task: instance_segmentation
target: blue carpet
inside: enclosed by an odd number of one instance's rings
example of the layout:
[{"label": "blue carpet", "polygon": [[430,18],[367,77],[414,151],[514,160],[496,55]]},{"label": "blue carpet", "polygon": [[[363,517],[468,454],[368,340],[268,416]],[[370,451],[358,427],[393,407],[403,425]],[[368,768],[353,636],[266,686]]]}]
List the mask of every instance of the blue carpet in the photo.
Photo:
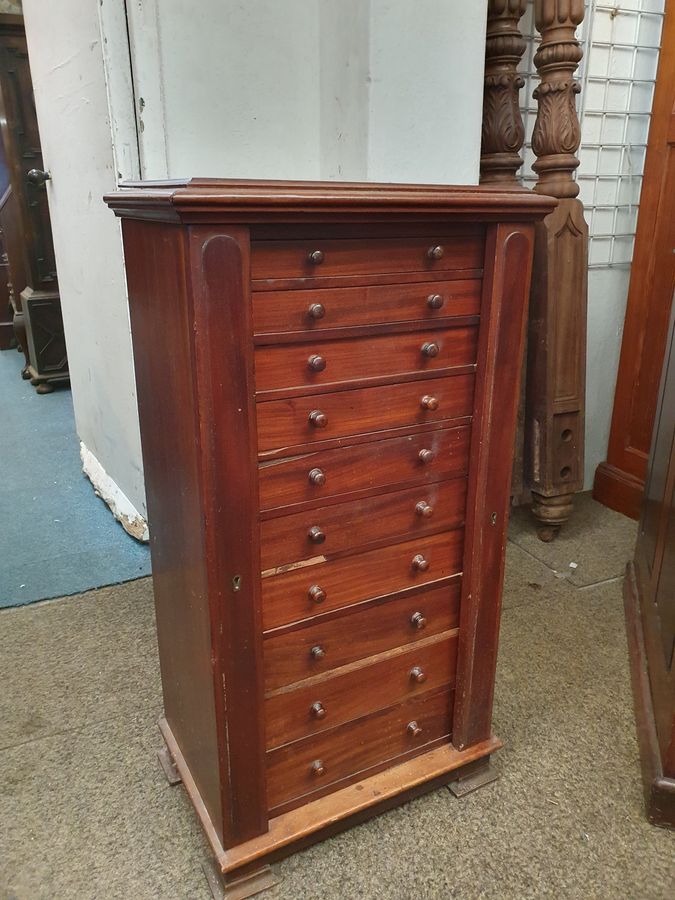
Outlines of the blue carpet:
[{"label": "blue carpet", "polygon": [[2,464],[0,491],[0,608],[20,605],[134,579],[150,574],[150,549],[131,538],[114,518],[106,505],[95,494],[90,482],[82,472],[70,390],[60,387],[52,394],[39,396],[30,383],[19,378],[23,357],[14,350],[0,352],[0,457]]}]

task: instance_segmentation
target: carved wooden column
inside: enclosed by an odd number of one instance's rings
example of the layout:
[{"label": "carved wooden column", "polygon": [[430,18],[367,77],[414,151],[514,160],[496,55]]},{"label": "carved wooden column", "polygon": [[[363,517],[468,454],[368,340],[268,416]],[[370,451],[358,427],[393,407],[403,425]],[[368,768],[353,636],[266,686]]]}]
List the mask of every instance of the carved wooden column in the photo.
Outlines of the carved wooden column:
[{"label": "carved wooden column", "polygon": [[[519,23],[527,8],[527,0],[488,0],[482,128],[480,171],[480,182],[520,187],[516,174],[523,162],[520,153],[524,139],[524,130],[519,97],[524,81],[516,69],[527,45],[519,29]],[[512,475],[511,495],[515,503],[530,501],[524,485],[524,450],[525,372],[521,380],[521,398],[519,403]]]},{"label": "carved wooden column", "polygon": [[519,92],[525,82],[516,70],[526,46],[519,30],[519,21],[527,8],[527,0],[488,0],[488,13],[486,43],[480,175],[480,182],[518,185],[516,172],[523,162],[519,154],[524,140],[524,128],[519,106]]},{"label": "carved wooden column", "polygon": [[573,75],[583,54],[574,34],[584,15],[584,0],[535,0],[535,23],[543,39],[533,60],[542,81],[533,93],[539,106],[531,145],[538,159],[532,166],[539,176],[534,191],[559,198],[558,208],[537,225],[529,324],[526,423],[526,477],[533,494],[533,511],[540,525],[539,534],[542,540],[551,540],[572,512],[573,494],[583,487],[587,269],[588,230],[573,173],[579,162],[575,155],[581,140],[575,99],[581,88]]}]

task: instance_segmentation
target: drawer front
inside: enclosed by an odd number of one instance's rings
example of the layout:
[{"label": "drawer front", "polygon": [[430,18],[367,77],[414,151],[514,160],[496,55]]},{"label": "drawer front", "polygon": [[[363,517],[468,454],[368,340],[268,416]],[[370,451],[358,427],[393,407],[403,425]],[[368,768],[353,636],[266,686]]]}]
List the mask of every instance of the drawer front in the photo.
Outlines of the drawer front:
[{"label": "drawer front", "polygon": [[472,414],[475,375],[467,374],[347,391],[330,392],[313,397],[305,396],[257,403],[257,421],[259,452],[304,445],[345,436],[371,433],[394,428],[435,423]]},{"label": "drawer front", "polygon": [[337,276],[345,276],[410,272],[440,272],[482,268],[483,262],[483,241],[478,235],[450,236],[439,234],[437,238],[423,237],[354,240],[344,239],[333,240],[255,241],[251,243],[251,277],[253,281],[259,280]]},{"label": "drawer front", "polygon": [[467,316],[480,314],[481,279],[463,279],[452,281],[429,281],[398,285],[379,285],[330,289],[254,292],[252,296],[253,328],[255,334],[294,332],[310,332],[318,329],[425,320],[434,321],[449,316]]},{"label": "drawer front", "polygon": [[255,352],[255,385],[258,392],[349,382],[364,379],[387,378],[396,375],[422,374],[436,370],[476,364],[478,327],[474,325],[340,340],[318,340],[307,343],[293,343],[270,347],[260,347]]},{"label": "drawer front", "polygon": [[419,750],[431,742],[450,735],[453,693],[447,689],[414,698],[396,707],[383,710],[373,715],[280,748],[267,753],[268,803],[271,810],[290,800],[321,791],[343,779],[367,777],[369,768]]},{"label": "drawer front", "polygon": [[300,503],[319,501],[345,493],[376,490],[390,485],[424,483],[455,477],[467,473],[471,432],[469,425],[380,441],[376,444],[368,444],[311,453],[290,459],[261,464],[259,470],[259,485],[261,508],[267,510]]},{"label": "drawer front", "polygon": [[375,541],[432,533],[461,526],[464,520],[466,499],[466,478],[456,478],[448,481],[425,485],[406,490],[299,512],[267,520],[260,524],[261,544],[261,559],[263,571],[302,560],[344,551],[354,551]]},{"label": "drawer front", "polygon": [[368,552],[300,567],[262,579],[263,629],[268,630],[306,619],[361,602],[437,581],[461,573],[464,533],[462,528],[436,535],[421,537]]},{"label": "drawer front", "polygon": [[417,643],[410,649],[396,651],[344,673],[270,696],[265,700],[266,738],[268,749],[332,728],[414,696],[444,686],[453,686],[455,681],[457,646],[457,632],[440,638]]},{"label": "drawer front", "polygon": [[399,597],[375,604],[365,609],[348,611],[343,615],[277,634],[273,632],[266,634],[264,641],[265,688],[270,691],[334,669],[352,662],[450,630],[458,626],[460,583],[456,582],[409,597]]}]

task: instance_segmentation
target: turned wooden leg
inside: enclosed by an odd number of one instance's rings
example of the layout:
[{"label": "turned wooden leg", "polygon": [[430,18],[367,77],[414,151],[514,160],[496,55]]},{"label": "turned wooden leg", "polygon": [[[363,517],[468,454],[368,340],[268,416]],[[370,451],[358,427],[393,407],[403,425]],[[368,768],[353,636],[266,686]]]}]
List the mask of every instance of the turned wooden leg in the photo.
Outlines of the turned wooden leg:
[{"label": "turned wooden leg", "polygon": [[550,542],[556,537],[561,526],[568,521],[573,511],[573,500],[574,494],[570,493],[547,497],[540,494],[532,493],[533,502],[532,511],[538,523],[537,532],[539,538],[544,542]]}]

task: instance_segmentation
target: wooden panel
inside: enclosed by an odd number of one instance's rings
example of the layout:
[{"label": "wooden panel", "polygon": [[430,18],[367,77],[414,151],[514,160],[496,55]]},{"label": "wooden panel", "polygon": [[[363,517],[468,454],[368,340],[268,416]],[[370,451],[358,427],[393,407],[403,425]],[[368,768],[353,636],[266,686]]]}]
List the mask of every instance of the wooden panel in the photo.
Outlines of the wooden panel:
[{"label": "wooden panel", "polygon": [[[321,329],[370,324],[412,321],[427,319],[431,322],[443,321],[444,317],[474,315],[479,312],[481,279],[415,282],[407,284],[379,285],[333,289],[256,292],[252,295],[254,333],[309,332]],[[318,303],[323,309],[323,315],[315,319],[309,310]]]},{"label": "wooden panel", "polygon": [[[156,617],[165,714],[221,841],[224,837],[213,671],[211,665],[211,633],[203,513],[200,496],[201,454],[191,341],[191,313],[186,285],[185,236],[179,227],[124,221],[123,230],[130,309],[148,514],[152,526],[150,538]],[[163,353],[145,352],[158,341],[162,343]],[[171,294],[173,302],[164,308],[166,294]],[[162,404],[157,403],[157,396],[165,397]]]},{"label": "wooden panel", "polygon": [[436,370],[475,364],[478,328],[465,326],[398,334],[386,334],[370,337],[336,340],[315,340],[310,343],[298,343],[258,348],[255,352],[255,379],[257,393],[303,386],[305,394],[316,386],[365,379],[377,379],[395,375],[402,380],[412,373],[421,374]]},{"label": "wooden panel", "polygon": [[432,533],[462,525],[464,520],[466,499],[466,478],[458,478],[437,483],[314,509],[306,510],[265,521],[260,525],[262,569],[265,570],[301,560],[343,551],[355,551],[371,543],[401,537]]},{"label": "wooden panel", "polygon": [[[439,588],[433,588],[420,594],[389,599],[360,610],[301,627],[266,633],[264,645],[266,691],[270,691],[385,651],[417,641],[430,635],[439,634],[457,626],[459,605],[459,584],[454,582]],[[311,652],[316,646],[324,651],[323,657]]]},{"label": "wooden panel", "polygon": [[533,226],[498,224],[488,232],[486,258],[494,259],[494,267],[484,283],[476,394],[474,434],[481,437],[472,444],[462,585],[462,601],[457,681],[457,702],[453,727],[455,745],[461,749],[488,738],[491,731],[491,719],[503,582],[511,471],[511,454],[504,449],[513,447],[524,335],[527,295],[529,290],[533,241]]},{"label": "wooden panel", "polygon": [[390,485],[405,487],[410,484],[430,482],[465,474],[467,470],[470,436],[470,426],[462,426],[457,428],[441,429],[421,435],[411,435],[380,441],[376,444],[345,447],[334,450],[312,452],[288,459],[261,463],[259,470],[259,484],[262,510],[276,508],[297,503],[320,503],[331,497],[348,493],[377,490]]},{"label": "wooden panel", "polygon": [[329,729],[380,709],[394,705],[409,697],[454,683],[457,641],[456,632],[415,643],[411,649],[395,650],[345,670],[340,674],[312,679],[295,688],[282,690],[268,696],[265,705],[267,744],[268,749]]},{"label": "wooden panel", "polygon": [[[263,625],[266,630],[328,612],[360,602],[422,585],[461,573],[463,542],[463,529],[457,529],[452,531],[430,536],[422,536],[378,549],[341,558],[320,557],[315,564],[293,567],[262,580]],[[427,568],[420,570],[413,561],[418,555],[422,557]]]},{"label": "wooden panel", "polygon": [[[474,376],[467,374],[349,391],[324,393],[319,397],[297,397],[259,403],[257,411],[259,452],[264,456],[266,451],[295,448],[338,437],[380,432],[387,429],[440,422],[449,419],[472,415]],[[323,412],[328,421],[324,428],[313,427],[309,415],[315,410]],[[423,408],[422,401],[427,395],[439,401],[436,409]]]},{"label": "wooden panel", "polygon": [[[231,846],[267,829],[265,790],[260,568],[259,534],[257,525],[256,430],[252,383],[253,368],[251,356],[239,353],[241,343],[251,337],[250,305],[248,293],[248,229],[193,228],[190,232],[190,260],[194,313],[189,328],[200,336],[196,352],[197,381],[195,387],[200,406],[199,439],[203,450],[200,490],[203,496],[203,527],[211,616],[212,642],[211,655],[216,687],[215,696],[221,758],[225,846]],[[166,436],[169,453],[172,442],[171,434]]]},{"label": "wooden panel", "polygon": [[[474,236],[463,237],[443,234],[441,229],[437,238],[403,238],[360,240],[335,240],[265,241],[252,243],[251,270],[253,280],[260,280],[382,273],[413,272],[438,272],[480,268],[483,258],[483,241]],[[436,260],[427,254],[434,248],[442,248],[442,257]],[[318,264],[311,261],[310,256],[319,253],[324,257]]]},{"label": "wooden panel", "polygon": [[[359,772],[367,773],[367,769],[387,759],[394,759],[449,734],[452,693],[446,690],[412,699],[401,705],[305,740],[268,752],[268,800],[270,810],[293,798],[308,795]],[[416,723],[420,733],[416,734],[407,728],[412,721]],[[315,762],[320,762],[323,771],[321,775],[316,774]]]},{"label": "wooden panel", "polygon": [[659,381],[666,343],[669,316],[675,284],[675,97],[675,5],[671,1],[666,7],[641,194],[627,305],[607,456],[597,469],[593,492],[595,499],[627,515],[637,518],[643,490],[655,414]]}]

